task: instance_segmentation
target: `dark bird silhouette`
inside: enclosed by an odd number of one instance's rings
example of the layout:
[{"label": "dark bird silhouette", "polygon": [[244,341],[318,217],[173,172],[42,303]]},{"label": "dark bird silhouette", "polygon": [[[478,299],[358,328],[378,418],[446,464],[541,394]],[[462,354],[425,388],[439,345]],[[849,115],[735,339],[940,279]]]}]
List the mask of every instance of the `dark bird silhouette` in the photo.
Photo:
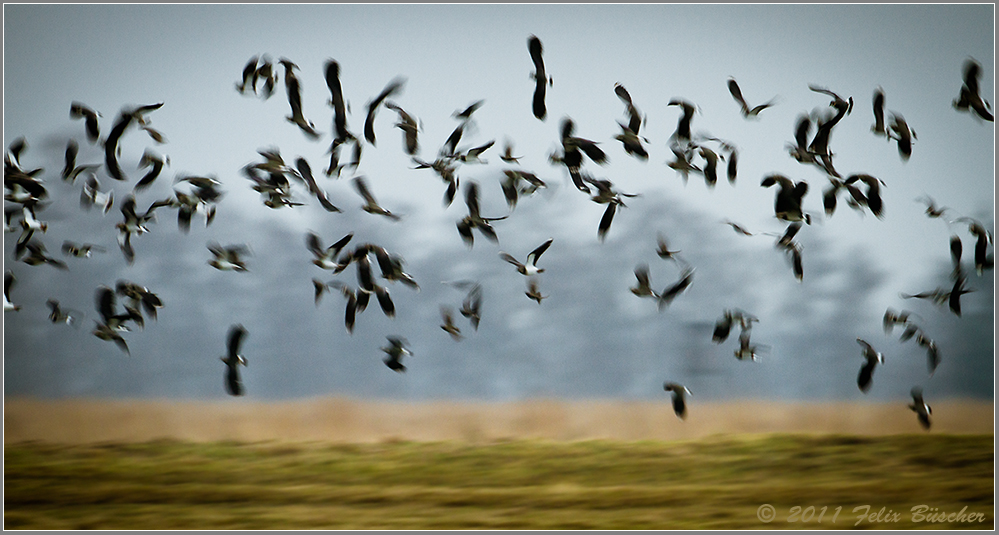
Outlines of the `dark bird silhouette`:
[{"label": "dark bird silhouette", "polygon": [[660,293],[656,296],[659,309],[662,310],[672,302],[678,295],[686,290],[692,282],[694,272],[694,268],[688,266],[683,269],[677,282],[667,287]]},{"label": "dark bird silhouette", "polygon": [[104,142],[105,156],[105,170],[111,178],[120,181],[125,181],[127,178],[118,161],[118,144],[121,137],[134,118],[133,114],[123,109],[120,113],[107,137]]},{"label": "dark bird silhouette", "polygon": [[71,103],[70,112],[71,119],[84,119],[87,138],[91,144],[95,144],[99,139],[99,129],[98,120],[100,113],[81,103],[75,101]]},{"label": "dark bird silhouette", "polygon": [[353,237],[353,233],[349,233],[336,242],[327,247],[323,247],[320,237],[311,231],[306,234],[306,245],[309,250],[314,255],[313,264],[325,270],[337,272],[341,271],[347,266],[337,260],[340,252],[350,241]]},{"label": "dark bird silhouette", "polygon": [[381,348],[387,355],[383,361],[387,367],[397,372],[401,373],[405,372],[406,368],[400,360],[405,356],[410,356],[413,354],[408,348],[408,342],[403,338],[395,336],[387,336],[389,345]]},{"label": "dark bird silhouette", "polygon": [[932,413],[931,407],[924,402],[922,389],[917,386],[912,388],[911,393],[913,400],[913,402],[907,406],[917,414],[918,420],[924,429],[929,430],[931,426],[930,416]]},{"label": "dark bird silhouette", "polygon": [[34,266],[47,264],[62,270],[68,270],[67,264],[55,258],[48,256],[44,244],[40,241],[36,239],[28,239],[22,247],[25,252],[19,259],[26,264]]},{"label": "dark bird silhouette", "polygon": [[145,150],[139,162],[139,169],[150,167],[149,171],[135,184],[132,191],[137,192],[143,190],[151,185],[160,174],[164,166],[168,163],[168,159],[163,158],[148,150]]},{"label": "dark bird silhouette", "polygon": [[988,245],[993,242],[993,237],[991,232],[987,230],[983,224],[977,220],[969,217],[959,217],[953,222],[964,222],[969,224],[969,231],[976,239],[974,255],[975,268],[978,275],[981,276],[986,269],[992,269],[994,266],[994,259],[988,253]]},{"label": "dark bird silhouette", "polygon": [[300,81],[294,71],[298,66],[286,58],[282,58],[278,61],[285,69],[284,76],[285,84],[289,105],[291,109],[291,115],[286,116],[286,120],[297,125],[310,139],[317,139],[322,135],[315,128],[314,124],[304,117],[302,105],[302,90]]},{"label": "dark bird silhouette", "polygon": [[[539,189],[548,187],[546,183],[534,174],[529,172],[518,170],[507,169],[503,171],[506,178],[500,184],[508,205],[512,211],[516,206],[521,196],[527,196],[532,195]],[[521,185],[521,182],[526,182],[526,185]]]},{"label": "dark bird silhouette", "polygon": [[399,116],[399,122],[394,125],[403,131],[404,137],[405,150],[408,155],[412,156],[417,154],[419,150],[418,134],[419,128],[418,121],[395,103],[387,101],[384,105],[390,109],[397,112]]},{"label": "dark bird silhouette", "polygon": [[671,392],[672,396],[672,404],[674,412],[679,419],[685,419],[686,415],[686,405],[685,396],[690,395],[690,391],[684,386],[674,382],[665,382],[663,387],[665,392]]},{"label": "dark bird silhouette", "polygon": [[879,87],[874,91],[873,100],[873,112],[875,121],[871,128],[873,133],[878,136],[887,136],[888,134],[886,129],[884,112],[885,100],[885,95],[882,89]]},{"label": "dark bird silhouette", "polygon": [[488,240],[498,243],[498,238],[495,231],[490,223],[494,221],[506,219],[508,216],[489,218],[482,217],[479,210],[478,189],[477,183],[475,181],[466,183],[466,192],[465,201],[469,214],[457,223],[458,231],[464,242],[471,248],[474,243],[474,237],[472,233],[472,229],[478,229]]},{"label": "dark bird silhouette", "polygon": [[815,163],[815,157],[809,149],[809,139],[812,123],[811,118],[806,114],[801,114],[798,119],[795,128],[795,144],[787,143],[786,145],[792,158],[801,163]]},{"label": "dark bird silhouette", "polygon": [[480,99],[470,104],[465,109],[457,110],[452,114],[452,117],[464,123],[471,120],[472,115],[483,106],[485,101]]},{"label": "dark bird silhouette", "polygon": [[689,143],[691,140],[691,124],[693,116],[697,108],[693,103],[679,98],[674,98],[669,101],[668,106],[679,106],[682,110],[682,114],[678,121],[677,127],[670,138],[671,142],[678,143]]},{"label": "dark bird silhouette", "polygon": [[11,271],[7,270],[5,273],[4,296],[4,312],[12,311],[16,311],[20,310],[21,306],[11,302],[10,295],[10,290],[15,283],[16,279]]},{"label": "dark bird silhouette", "polygon": [[810,215],[803,212],[802,207],[802,200],[808,189],[808,183],[803,181],[795,182],[785,176],[778,174],[772,174],[764,177],[760,185],[764,187],[770,187],[776,184],[780,187],[775,198],[774,210],[777,218],[786,221],[803,221],[808,225],[811,221]]},{"label": "dark bird silhouette", "polygon": [[158,309],[163,308],[164,304],[158,295],[149,290],[148,288],[132,282],[124,280],[119,280],[116,284],[115,293],[128,299],[129,303],[125,305],[126,310],[130,311],[134,317],[140,310],[144,312],[153,319],[157,319],[157,313]]},{"label": "dark bird silhouette", "polygon": [[542,43],[538,37],[531,35],[528,39],[528,47],[535,69],[532,76],[536,83],[533,99],[532,110],[535,117],[540,120],[545,120],[547,112],[545,103],[546,87],[552,84],[552,80],[547,74],[542,56],[543,52]]},{"label": "dark bird silhouette", "polygon": [[988,101],[983,99],[980,93],[979,80],[981,73],[981,65],[973,59],[969,58],[964,65],[964,82],[960,91],[959,96],[953,103],[954,108],[960,111],[972,110],[974,115],[986,121],[994,122],[994,116],[990,111],[991,105]]},{"label": "dark bird silhouette", "polygon": [[235,87],[238,93],[245,95],[248,89],[252,90],[256,92],[254,81],[254,78],[257,73],[259,59],[259,55],[253,55],[248,61],[243,68],[242,73],[241,80],[235,83]]},{"label": "dark bird silhouette", "polygon": [[933,375],[940,362],[939,349],[935,341],[929,338],[923,333],[920,331],[916,336],[916,343],[927,351],[927,366],[930,378]]},{"label": "dark bird silhouette", "polygon": [[847,177],[843,182],[843,186],[850,186],[857,182],[862,182],[867,186],[867,190],[862,197],[864,203],[871,211],[871,213],[880,219],[883,218],[883,203],[880,194],[880,186],[885,183],[877,178],[867,174],[854,174]]},{"label": "dark bird silhouette", "polygon": [[443,323],[440,328],[449,334],[453,340],[458,341],[463,339],[460,329],[455,325],[454,320],[453,312],[451,308],[446,306],[441,306],[440,311]]},{"label": "dark bird silhouette", "polygon": [[878,352],[867,342],[857,337],[857,342],[862,346],[863,350],[862,355],[866,360],[859,373],[857,381],[860,390],[865,393],[869,390],[872,382],[872,375],[877,364],[884,364],[884,358],[882,354]]},{"label": "dark bird silhouette", "polygon": [[604,241],[612,223],[614,216],[618,207],[626,207],[622,197],[636,197],[641,194],[633,194],[625,193],[615,190],[612,183],[608,180],[604,179],[595,179],[587,175],[582,175],[582,180],[595,187],[596,191],[591,197],[591,200],[598,204],[606,204],[607,206],[598,226],[598,238],[601,242]]},{"label": "dark bird silhouette", "polygon": [[73,310],[62,308],[58,300],[53,299],[49,299],[46,303],[50,310],[49,319],[52,323],[64,323],[68,325],[76,326],[80,313]]},{"label": "dark bird silhouette", "polygon": [[241,325],[237,324],[231,326],[227,337],[227,354],[219,358],[226,364],[225,384],[227,392],[233,396],[240,396],[244,394],[244,390],[239,375],[238,365],[247,366],[247,359],[240,352],[242,344],[249,332]]},{"label": "dark bird silhouette", "polygon": [[525,263],[522,263],[510,254],[500,251],[499,256],[506,261],[516,267],[518,272],[526,276],[532,276],[544,272],[544,268],[538,268],[537,263],[542,254],[546,251],[553,242],[553,238],[550,238],[530,252],[527,256]]},{"label": "dark bird silhouette", "polygon": [[[352,333],[356,320],[356,314],[362,311],[366,308],[368,297],[370,293],[360,290],[356,291],[348,285],[335,280],[323,285],[339,289],[346,300],[344,318],[345,327],[348,333]],[[314,279],[313,281],[316,288],[316,298],[317,304],[322,292],[320,288],[321,281]]]},{"label": "dark bird silhouette", "polygon": [[296,159],[296,166],[298,173],[292,175],[301,179],[308,189],[317,199],[322,207],[329,212],[342,212],[339,208],[332,204],[324,190],[320,188],[312,174],[311,169],[307,161],[300,157]]},{"label": "dark bird silhouette", "polygon": [[904,118],[899,113],[890,112],[890,121],[888,135],[889,140],[893,139],[897,141],[898,151],[902,160],[906,161],[911,157],[912,151],[912,141],[917,139],[915,132],[911,130]]},{"label": "dark bird silhouette", "polygon": [[125,354],[130,354],[128,345],[120,333],[130,331],[125,322],[136,319],[136,310],[127,310],[122,314],[118,314],[116,308],[116,292],[108,287],[102,286],[97,289],[96,296],[97,310],[101,317],[102,321],[96,322],[96,326],[92,334],[105,341],[113,341]]},{"label": "dark bird silhouette", "polygon": [[367,104],[367,113],[364,128],[364,137],[371,145],[375,145],[375,137],[374,122],[376,113],[378,109],[387,98],[400,92],[405,84],[405,78],[397,77],[390,81],[382,91],[382,92]]},{"label": "dark bird silhouette", "polygon": [[248,271],[243,256],[250,255],[250,248],[244,244],[239,244],[223,246],[215,242],[208,242],[207,247],[214,257],[207,263],[219,271],[229,271],[244,272]]},{"label": "dark bird silhouette", "polygon": [[648,264],[641,264],[635,268],[634,273],[636,277],[636,285],[630,288],[630,291],[635,295],[639,297],[649,297],[658,298],[658,294],[652,289],[650,281],[649,268]]},{"label": "dark bird silhouette", "polygon": [[729,78],[728,83],[728,87],[731,94],[735,100],[740,106],[740,111],[745,118],[756,117],[763,110],[774,105],[776,99],[772,99],[765,103],[756,106],[750,107],[743,96],[739,86],[734,78]]},{"label": "dark bird silhouette", "polygon": [[325,70],[325,78],[331,97],[329,104],[334,108],[334,140],[342,142],[354,136],[347,130],[347,120],[346,116],[347,112],[339,77],[339,64],[334,60],[330,59],[326,61]]},{"label": "dark bird silhouette", "polygon": [[628,117],[628,125],[620,125],[636,135],[638,134],[642,123],[642,118],[641,114],[633,102],[630,94],[622,84],[616,83],[614,87],[615,94],[622,100],[626,106],[626,113]]},{"label": "dark bird silhouette", "polygon": [[956,279],[952,288],[948,296],[948,306],[953,313],[959,317],[961,316],[961,306],[960,299],[961,295],[971,292],[972,290],[965,287],[966,278],[963,274],[959,274],[955,279]]},{"label": "dark bird silhouette", "polygon": [[357,192],[366,201],[362,208],[365,212],[377,215],[381,215],[398,222],[401,218],[397,215],[379,205],[370,191],[367,186],[364,176],[357,176],[352,180],[352,184]]},{"label": "dark bird silhouette", "polygon": [[677,253],[683,252],[680,250],[670,250],[666,237],[661,233],[657,233],[657,248],[656,252],[659,257],[663,259],[668,259],[677,260]]}]

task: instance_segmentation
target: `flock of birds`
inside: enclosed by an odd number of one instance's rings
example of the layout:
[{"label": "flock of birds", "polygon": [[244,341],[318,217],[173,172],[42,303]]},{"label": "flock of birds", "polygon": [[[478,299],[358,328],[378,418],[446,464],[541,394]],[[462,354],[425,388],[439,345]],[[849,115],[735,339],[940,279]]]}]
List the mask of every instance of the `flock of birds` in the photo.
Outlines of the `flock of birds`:
[{"label": "flock of birds", "polygon": [[[75,101],[70,105],[70,119],[83,120],[87,142],[103,148],[104,162],[78,165],[79,143],[68,140],[61,180],[72,183],[81,178],[80,206],[107,214],[117,205],[122,218],[115,226],[119,248],[128,264],[135,262],[134,240],[148,232],[158,213],[175,209],[179,231],[188,232],[195,214],[203,214],[208,227],[225,193],[215,176],[177,175],[171,196],[140,207],[136,197],[159,178],[170,160],[147,148],[138,165],[144,173],[126,197],[116,203],[114,188],[104,189],[98,179],[99,171],[120,184],[131,180],[119,163],[121,137],[131,130],[142,130],[157,144],[167,143],[164,135],[152,127],[150,117],[163,103],[123,108],[102,139],[101,113]],[[421,123],[392,99],[404,88],[405,78],[394,78],[367,106],[361,137],[348,128],[348,107],[341,89],[339,63],[329,59],[324,68],[333,115],[327,179],[349,174],[365,212],[397,221],[400,216],[379,205],[365,176],[357,174],[364,146],[376,144],[375,121],[382,107],[396,113],[405,151],[417,169],[431,169],[444,183],[443,205],[450,206],[461,189],[459,174],[462,166],[481,162],[495,140],[469,148],[458,146],[484,99],[452,114],[459,123],[430,162],[419,157]],[[313,279],[316,307],[326,293],[339,294],[345,299],[344,324],[349,334],[373,294],[382,312],[390,318],[397,312],[388,288],[396,281],[417,291],[421,286],[405,270],[403,257],[371,242],[351,245],[353,232],[330,243],[311,230],[304,237],[314,265],[335,277],[354,265],[356,287],[341,279]],[[786,145],[790,158],[819,170],[829,181],[821,196],[827,217],[834,213],[841,196],[850,208],[884,217],[880,189],[886,182],[869,174],[838,172],[830,145],[834,127],[853,112],[854,100],[813,84],[808,89],[831,98],[828,107],[800,116],[793,128],[794,142]],[[28,143],[22,137],[9,144],[5,156],[5,233],[18,233],[13,259],[31,266],[48,265],[66,271],[67,262],[48,255],[40,237],[48,228],[39,215],[49,201],[42,168],[26,169],[20,163]],[[561,121],[559,149],[548,156],[552,166],[563,167],[576,189],[604,208],[596,233],[604,241],[617,210],[639,194],[621,192],[610,180],[594,178],[587,168],[608,161],[599,142],[576,135],[575,123],[568,116]],[[737,180],[738,148],[733,142],[691,132],[697,105],[679,97],[667,103],[682,113],[667,144],[674,159],[666,163],[686,181],[691,174],[702,176],[709,188],[716,184],[721,171],[732,184]],[[258,150],[261,160],[244,166],[242,173],[269,209],[302,207],[295,185],[302,187],[329,213],[341,212],[314,176],[310,163],[300,156],[289,164],[276,148]],[[114,287],[98,286],[95,301],[99,317],[91,334],[130,353],[123,334],[155,317],[164,304],[151,289],[120,279]],[[776,238],[775,247],[788,256],[795,279],[803,280],[802,248],[794,238],[813,219],[801,205],[811,186],[778,173],[762,178],[760,187],[775,188],[774,217],[788,225],[783,233],[758,233],[726,220],[740,236],[768,235]],[[283,57],[275,64],[266,56],[254,56],[247,62],[235,87],[239,94],[270,99],[283,79],[291,112],[286,118],[313,141],[324,137],[303,113],[298,65]],[[476,233],[495,244],[499,241],[493,223],[510,217],[519,200],[549,186],[535,172],[509,167],[500,186],[511,213],[486,217],[480,212],[478,183],[469,180],[463,185],[467,215],[455,223],[459,238],[471,249]],[[635,266],[634,296],[655,301],[663,311],[693,283],[694,269],[660,232],[656,255],[679,266],[679,277],[665,286],[653,286],[648,264]],[[885,110],[885,93],[878,87],[873,93],[873,134],[895,142],[901,159],[910,158],[916,136],[900,113]],[[969,292],[960,236],[954,233],[949,246],[955,269],[947,286],[901,297],[930,300],[961,316],[960,298]],[[761,320],[743,309],[726,309],[715,325],[711,340],[721,345],[736,325],[741,329],[734,355],[738,360],[757,360],[760,349],[751,339],[752,326]],[[927,217],[965,224],[975,241],[974,264],[977,275],[993,268],[992,233],[980,222],[964,216],[944,217],[953,211],[924,196]],[[615,84],[614,91],[625,107],[625,122],[618,122],[622,133],[614,137],[628,155],[646,162],[648,140],[641,135],[644,117],[623,85]],[[883,317],[886,334],[901,326],[903,342],[912,339],[927,351],[930,376],[941,362],[939,349],[910,311],[888,309]],[[542,258],[555,239],[548,239],[522,257],[500,250],[499,257],[527,279],[526,296],[541,305]],[[991,104],[979,94],[980,65],[969,58],[964,68],[964,79],[953,108],[992,122]],[[241,351],[249,332],[241,325],[233,325],[228,333],[224,384],[229,395],[244,395],[238,367],[248,365]],[[530,35],[527,48],[535,68],[532,113],[540,121],[547,120],[546,91],[553,84],[544,64],[541,40]],[[245,272],[249,245],[208,243],[211,267],[224,271]],[[482,285],[475,280],[443,282],[467,293],[458,312],[477,330],[481,317]],[[859,337],[863,362],[856,381],[860,391],[868,392],[877,365],[884,363],[884,355]],[[394,372],[406,371],[402,359],[413,354],[405,337],[388,335],[383,363]],[[778,103],[776,97],[760,105],[749,105],[734,77],[726,84],[744,119],[754,118]],[[669,380],[662,387],[671,394],[676,416],[686,418],[688,388]],[[63,256],[84,259],[107,250],[98,244],[64,242]],[[456,341],[464,337],[452,307],[441,305],[441,329]],[[84,314],[48,301],[52,323],[76,324]],[[928,430],[930,410],[918,386],[913,388],[911,408]],[[5,271],[4,311],[18,311],[13,271]],[[520,163],[508,141],[499,158],[510,166]]]}]

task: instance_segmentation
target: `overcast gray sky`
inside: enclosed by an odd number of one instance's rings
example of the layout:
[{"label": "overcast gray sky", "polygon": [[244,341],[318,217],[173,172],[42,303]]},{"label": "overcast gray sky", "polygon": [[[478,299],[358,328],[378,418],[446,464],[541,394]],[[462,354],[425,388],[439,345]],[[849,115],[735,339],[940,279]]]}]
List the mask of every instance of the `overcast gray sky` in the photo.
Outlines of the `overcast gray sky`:
[{"label": "overcast gray sky", "polygon": [[[23,309],[4,313],[5,395],[198,398],[226,398],[222,378],[226,331],[235,322],[247,327],[243,378],[250,399],[329,395],[406,399],[519,399],[537,397],[660,399],[664,380],[684,382],[699,399],[747,398],[876,400],[905,398],[916,383],[931,397],[994,397],[994,271],[978,277],[969,265],[974,243],[966,225],[925,217],[921,195],[994,228],[995,126],[954,109],[968,57],[982,63],[981,95],[994,102],[994,5],[6,5],[4,9],[4,145],[25,137],[24,168],[42,167],[51,202],[36,214],[50,226],[40,239],[69,269],[28,265],[13,258],[17,233],[5,234],[4,265],[17,279],[10,298]],[[420,157],[431,162],[457,123],[451,113],[484,99],[459,147],[497,141],[483,156],[487,163],[460,165],[460,181],[478,183],[483,215],[510,217],[494,223],[498,245],[477,236],[473,248],[465,247],[454,224],[468,213],[462,196],[443,208],[444,183],[430,170],[414,170],[391,109],[378,110],[376,147],[365,142],[359,168],[335,180],[324,176],[333,121],[323,69],[328,58],[339,61],[350,130],[361,137],[367,103],[397,76],[406,82],[393,101],[420,120]],[[355,244],[372,241],[401,256],[422,290],[388,284],[398,315],[387,319],[373,301],[349,335],[343,325],[344,298],[330,293],[314,306],[312,277],[357,285],[353,266],[336,277],[313,265],[304,236],[316,231],[327,245],[353,231]],[[822,210],[826,173],[789,157],[797,116],[829,109],[830,96],[808,90],[811,83],[853,98],[856,106],[834,129],[830,145],[841,174],[867,173],[883,180],[884,219],[840,205],[830,218]],[[99,110],[102,139],[123,107],[164,102],[148,119],[168,140],[161,146],[133,126],[121,140],[121,163],[130,181],[116,184],[101,168],[99,184],[116,192],[116,205],[106,217],[78,206],[84,179],[65,183],[60,177],[67,140],[80,143],[79,163],[103,163],[103,149],[86,141],[83,122],[68,117],[73,100]],[[120,203],[144,173],[137,164],[146,147],[171,159],[160,179],[136,196],[140,209],[172,194],[175,176],[217,176],[225,193],[210,227],[199,212],[186,235],[177,230],[176,209],[160,208],[148,234],[134,238],[135,264],[128,265],[115,242]],[[681,114],[673,97],[697,104],[692,131],[730,141],[739,148],[738,181],[709,188],[697,173],[686,182],[665,164],[673,158],[667,144]],[[603,243],[596,232],[604,208],[573,187],[564,168],[551,164],[565,116],[574,119],[577,135],[597,141],[608,156],[606,165],[584,164],[585,171],[639,197],[626,199]],[[239,171],[267,147],[277,147],[288,163],[303,156],[341,213],[328,213],[297,183],[293,189],[301,207],[270,210]],[[95,289],[123,279],[148,287],[165,301],[157,319],[125,335],[132,356],[95,337]],[[774,217],[774,189],[761,187],[761,178],[775,172],[810,184],[803,205],[814,221],[799,232],[805,278],[796,282],[790,263],[769,236],[740,237],[723,221],[732,220],[755,232],[781,233],[786,225]],[[264,54],[298,64],[304,114],[323,135],[313,141],[289,121],[283,74],[271,99],[238,94],[234,88],[249,57]],[[630,293],[636,265],[646,263],[657,291],[678,279],[680,268],[655,256],[658,232],[696,269],[691,287],[664,310]],[[969,276],[962,317],[925,301],[899,297],[950,285],[949,236],[960,235]],[[721,345],[711,342],[712,326],[726,308],[741,308],[758,316],[751,338],[763,348],[759,362],[736,361],[737,332]],[[476,332],[458,315],[464,339],[456,343],[440,327],[439,306],[460,307],[464,293],[440,281],[477,280],[483,287],[482,323]],[[918,313],[916,321],[939,346],[943,362],[929,378],[923,349],[883,332],[880,321],[887,307]],[[904,116],[917,136],[909,161],[873,132],[872,92],[880,86],[886,95],[886,109]],[[622,83],[643,115],[648,161],[633,158],[614,138],[627,118],[614,84]],[[497,255],[503,250],[521,259],[549,237],[555,239],[540,261],[541,305],[525,297],[526,279]],[[551,186],[509,210],[500,187],[504,169],[532,171]],[[532,116],[533,66],[526,42],[532,33],[541,39],[549,76],[546,121]],[[246,273],[220,272],[209,266],[208,241],[250,245]],[[887,359],[866,395],[855,384],[863,358],[856,337],[870,341]],[[380,204],[403,217],[397,222],[364,212],[349,179],[363,174]],[[388,335],[404,335],[414,353],[401,375],[380,362]],[[85,314],[78,328],[49,323],[46,301],[51,298]],[[751,105],[777,99],[754,119],[743,118],[725,83],[734,76]],[[101,244],[108,251],[83,260],[60,254],[63,240]],[[507,138],[522,158],[517,166],[498,159]]]}]

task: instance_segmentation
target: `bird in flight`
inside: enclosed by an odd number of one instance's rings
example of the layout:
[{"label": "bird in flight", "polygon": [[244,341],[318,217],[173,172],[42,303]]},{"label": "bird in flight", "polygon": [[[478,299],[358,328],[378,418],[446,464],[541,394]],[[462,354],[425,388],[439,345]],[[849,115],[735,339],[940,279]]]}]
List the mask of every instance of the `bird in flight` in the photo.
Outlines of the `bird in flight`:
[{"label": "bird in flight", "polygon": [[665,392],[672,392],[672,404],[675,414],[681,419],[685,419],[686,415],[686,405],[685,396],[690,395],[690,391],[684,386],[674,382],[666,382],[663,387]]},{"label": "bird in flight", "polygon": [[532,109],[534,116],[538,119],[543,121],[546,117],[547,112],[545,103],[546,87],[552,85],[553,81],[547,74],[542,56],[543,48],[541,41],[538,37],[531,35],[528,40],[528,46],[531,57],[535,67],[535,70],[532,76],[536,83],[533,99]]},{"label": "bird in flight", "polygon": [[226,364],[226,372],[225,379],[226,391],[233,396],[240,396],[244,394],[244,390],[239,375],[238,365],[246,366],[247,362],[246,358],[240,354],[240,348],[248,332],[242,325],[237,324],[230,327],[227,339],[227,354],[219,358]]}]

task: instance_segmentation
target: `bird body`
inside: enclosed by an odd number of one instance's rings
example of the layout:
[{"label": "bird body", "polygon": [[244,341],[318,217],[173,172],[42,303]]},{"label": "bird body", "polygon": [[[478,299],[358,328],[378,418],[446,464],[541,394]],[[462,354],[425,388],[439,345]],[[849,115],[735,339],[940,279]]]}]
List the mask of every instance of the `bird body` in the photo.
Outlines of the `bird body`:
[{"label": "bird body", "polygon": [[246,329],[241,325],[237,324],[230,327],[227,339],[227,351],[226,355],[219,358],[226,364],[225,384],[227,392],[233,396],[240,396],[244,394],[244,390],[239,375],[238,365],[247,366],[247,360],[240,352],[241,345],[248,333]]},{"label": "bird body", "polygon": [[666,382],[663,387],[664,391],[671,392],[672,396],[672,405],[676,416],[683,420],[686,416],[686,407],[685,396],[690,395],[690,391],[684,386],[674,382]]},{"label": "bird body", "polygon": [[884,364],[884,359],[883,354],[877,351],[867,342],[857,337],[857,342],[862,346],[863,350],[862,355],[866,360],[859,373],[857,382],[861,391],[865,393],[869,390],[872,382],[872,375],[877,364]]},{"label": "bird body", "polygon": [[525,264],[520,262],[510,254],[500,251],[499,256],[509,263],[515,266],[518,272],[526,276],[533,276],[544,272],[544,268],[538,268],[537,263],[542,254],[547,250],[553,241],[552,237],[530,252],[527,256]]},{"label": "bird body", "polygon": [[917,386],[911,390],[911,394],[913,401],[908,407],[917,414],[918,420],[924,429],[929,430],[931,426],[930,415],[932,412],[931,407],[925,403],[923,396],[922,389]]}]

